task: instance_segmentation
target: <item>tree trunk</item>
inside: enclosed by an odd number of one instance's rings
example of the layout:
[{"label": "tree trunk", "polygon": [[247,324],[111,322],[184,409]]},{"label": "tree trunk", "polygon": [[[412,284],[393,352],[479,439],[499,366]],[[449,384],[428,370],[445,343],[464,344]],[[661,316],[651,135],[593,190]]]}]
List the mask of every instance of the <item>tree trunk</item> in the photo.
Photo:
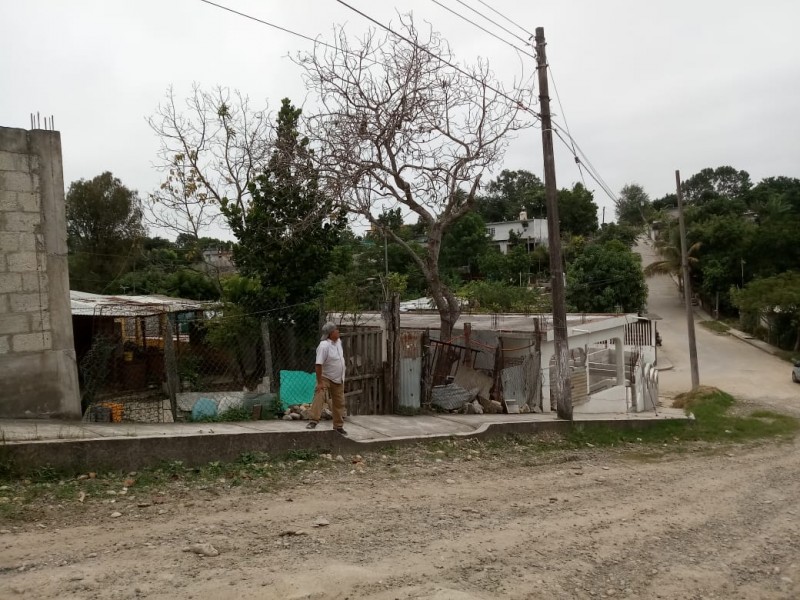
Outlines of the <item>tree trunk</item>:
[{"label": "tree trunk", "polygon": [[440,317],[440,340],[446,342],[451,341],[453,329],[460,315],[460,308],[458,300],[455,296],[438,278],[429,282],[429,290]]},{"label": "tree trunk", "polygon": [[[429,271],[431,275],[428,280],[429,291],[439,313],[440,319],[440,329],[439,340],[443,342],[451,342],[454,326],[460,315],[460,308],[457,298],[443,283],[438,275],[438,269],[435,265],[431,269],[429,264]],[[450,373],[453,361],[449,347],[443,346],[437,354],[436,363],[433,367],[433,385],[445,384],[446,376]]]}]

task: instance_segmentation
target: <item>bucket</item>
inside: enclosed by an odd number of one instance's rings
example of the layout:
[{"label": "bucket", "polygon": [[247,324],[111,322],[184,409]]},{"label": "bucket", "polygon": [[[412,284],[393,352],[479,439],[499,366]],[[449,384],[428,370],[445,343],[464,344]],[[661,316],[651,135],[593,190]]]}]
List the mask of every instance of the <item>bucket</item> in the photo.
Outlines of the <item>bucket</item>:
[{"label": "bucket", "polygon": [[99,404],[99,406],[110,410],[111,414],[111,422],[118,423],[122,422],[123,414],[123,403],[105,402]]},{"label": "bucket", "polygon": [[109,408],[102,406],[92,406],[90,409],[89,418],[90,422],[107,423],[111,422],[112,418],[111,411]]}]

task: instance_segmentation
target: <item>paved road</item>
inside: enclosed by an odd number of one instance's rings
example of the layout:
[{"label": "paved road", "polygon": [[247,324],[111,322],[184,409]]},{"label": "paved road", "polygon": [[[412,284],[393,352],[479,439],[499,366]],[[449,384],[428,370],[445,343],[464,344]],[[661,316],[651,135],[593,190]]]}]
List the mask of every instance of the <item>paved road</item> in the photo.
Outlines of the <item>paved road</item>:
[{"label": "paved road", "polygon": [[[790,364],[731,336],[715,334],[696,323],[709,317],[697,310],[695,317],[698,358],[701,384],[717,387],[741,399],[754,402],[783,411],[800,415],[800,385],[791,382],[791,368]],[[657,324],[663,339],[663,347],[658,349],[674,364],[674,369],[660,372],[660,391],[663,396],[671,396],[691,388],[691,379],[686,319],[682,296],[671,278],[665,275],[649,278],[648,310],[658,314],[664,319]],[[650,245],[640,244],[634,249],[643,256],[644,265],[658,259],[656,254]]]}]

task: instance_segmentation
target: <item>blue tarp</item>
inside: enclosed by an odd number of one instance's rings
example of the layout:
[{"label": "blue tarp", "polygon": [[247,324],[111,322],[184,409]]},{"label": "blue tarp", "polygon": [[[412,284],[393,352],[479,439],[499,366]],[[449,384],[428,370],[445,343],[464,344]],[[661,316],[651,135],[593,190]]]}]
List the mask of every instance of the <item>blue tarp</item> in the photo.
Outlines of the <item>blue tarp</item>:
[{"label": "blue tarp", "polygon": [[295,371],[281,370],[279,374],[280,378],[280,397],[283,408],[287,408],[292,405],[308,403],[312,403],[314,391],[316,384],[316,374],[300,371]]}]

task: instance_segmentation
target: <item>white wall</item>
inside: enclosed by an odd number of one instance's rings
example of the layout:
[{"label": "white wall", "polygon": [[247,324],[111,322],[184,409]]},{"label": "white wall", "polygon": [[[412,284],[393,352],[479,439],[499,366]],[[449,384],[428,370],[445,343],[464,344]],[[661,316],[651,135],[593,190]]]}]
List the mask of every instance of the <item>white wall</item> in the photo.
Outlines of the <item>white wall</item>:
[{"label": "white wall", "polygon": [[[511,221],[505,222],[487,223],[486,228],[491,237],[492,242],[498,245],[503,254],[507,253],[508,249],[508,242],[512,231],[520,236],[523,240],[528,240],[533,244],[538,245],[548,243],[548,238],[547,221],[543,219],[530,219],[526,221]],[[523,227],[523,223],[527,223],[527,227]]]}]

